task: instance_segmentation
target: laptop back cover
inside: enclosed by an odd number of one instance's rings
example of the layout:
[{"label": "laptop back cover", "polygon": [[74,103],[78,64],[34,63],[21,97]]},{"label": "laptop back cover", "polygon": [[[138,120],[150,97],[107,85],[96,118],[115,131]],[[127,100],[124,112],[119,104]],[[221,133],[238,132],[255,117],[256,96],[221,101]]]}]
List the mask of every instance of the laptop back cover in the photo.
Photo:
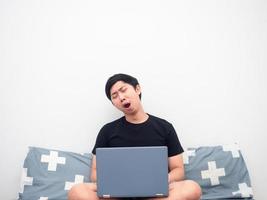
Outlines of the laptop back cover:
[{"label": "laptop back cover", "polygon": [[160,146],[156,147],[129,147],[107,148],[97,148],[96,151],[97,175],[97,186],[98,190],[97,192],[99,197],[145,197],[168,196],[168,158],[167,147]]}]

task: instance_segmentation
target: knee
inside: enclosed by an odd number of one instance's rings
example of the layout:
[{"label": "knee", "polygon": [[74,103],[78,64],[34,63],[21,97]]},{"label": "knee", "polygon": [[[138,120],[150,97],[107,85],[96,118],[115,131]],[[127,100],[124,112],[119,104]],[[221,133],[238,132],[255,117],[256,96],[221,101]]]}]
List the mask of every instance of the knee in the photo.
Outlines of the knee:
[{"label": "knee", "polygon": [[187,198],[185,199],[192,200],[199,200],[201,198],[202,192],[201,188],[197,182],[190,180],[186,180],[186,181],[187,195],[186,194]]},{"label": "knee", "polygon": [[83,184],[78,184],[76,185],[75,185],[69,190],[68,195],[68,200],[83,200],[88,199],[90,191],[88,191],[87,187]]},{"label": "knee", "polygon": [[74,200],[81,199],[80,197],[83,192],[84,194],[84,188],[82,184],[79,184],[75,185],[69,190],[68,195],[68,200]]}]

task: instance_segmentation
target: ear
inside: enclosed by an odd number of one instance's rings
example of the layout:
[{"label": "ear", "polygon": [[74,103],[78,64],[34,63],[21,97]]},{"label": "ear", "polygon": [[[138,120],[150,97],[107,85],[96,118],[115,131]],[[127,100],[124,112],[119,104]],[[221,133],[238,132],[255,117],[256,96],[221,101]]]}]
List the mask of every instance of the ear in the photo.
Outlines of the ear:
[{"label": "ear", "polygon": [[141,87],[138,83],[138,85],[136,85],[135,90],[138,94],[139,96],[141,93]]}]

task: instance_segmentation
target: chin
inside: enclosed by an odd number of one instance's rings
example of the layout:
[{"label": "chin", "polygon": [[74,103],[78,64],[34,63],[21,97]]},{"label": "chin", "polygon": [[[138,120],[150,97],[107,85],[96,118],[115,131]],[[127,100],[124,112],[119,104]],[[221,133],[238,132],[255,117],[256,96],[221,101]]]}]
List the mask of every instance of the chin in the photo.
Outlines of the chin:
[{"label": "chin", "polygon": [[137,112],[134,110],[132,110],[125,113],[126,114],[127,113],[129,115],[135,115]]}]

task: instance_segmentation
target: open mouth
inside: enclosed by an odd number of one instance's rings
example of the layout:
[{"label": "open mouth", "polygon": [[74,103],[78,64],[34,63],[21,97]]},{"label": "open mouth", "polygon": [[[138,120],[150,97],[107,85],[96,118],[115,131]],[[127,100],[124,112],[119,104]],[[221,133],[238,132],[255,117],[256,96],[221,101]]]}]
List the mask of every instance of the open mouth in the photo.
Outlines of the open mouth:
[{"label": "open mouth", "polygon": [[131,104],[129,103],[127,103],[122,106],[125,108],[129,108]]}]

